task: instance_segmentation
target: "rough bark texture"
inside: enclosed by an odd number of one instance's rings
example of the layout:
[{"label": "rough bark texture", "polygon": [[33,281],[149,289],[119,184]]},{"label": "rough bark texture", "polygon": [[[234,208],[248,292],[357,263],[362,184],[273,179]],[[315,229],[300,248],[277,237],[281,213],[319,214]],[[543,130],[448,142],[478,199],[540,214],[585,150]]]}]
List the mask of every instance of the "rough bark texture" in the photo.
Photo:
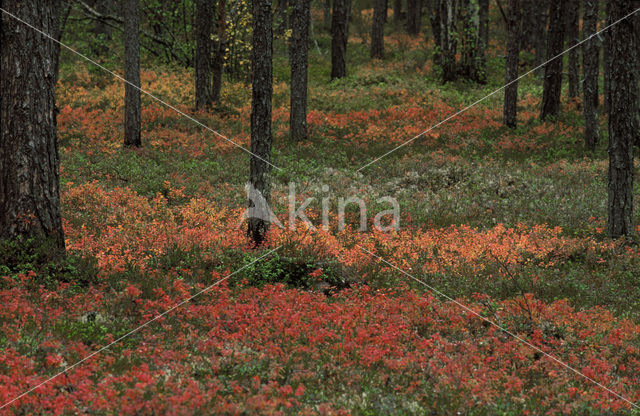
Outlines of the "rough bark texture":
[{"label": "rough bark texture", "polygon": [[212,101],[219,104],[222,85],[222,76],[224,68],[225,55],[227,46],[226,4],[226,0],[218,0],[217,27],[217,41],[213,43],[212,77]]},{"label": "rough bark texture", "polygon": [[517,117],[518,82],[516,80],[518,76],[520,40],[521,28],[521,9],[520,0],[509,0],[508,4],[507,19],[507,44],[506,67],[506,74],[505,79],[507,86],[505,89],[504,110],[504,123],[507,127],[516,128]]},{"label": "rough bark texture", "polygon": [[[580,0],[567,0],[566,19],[566,26],[567,48],[573,47],[580,41],[579,36],[579,24]],[[568,52],[568,69],[569,91],[569,97],[572,98],[578,97],[579,93],[579,54],[580,48],[576,47]]]},{"label": "rough bark texture", "polygon": [[292,34],[290,46],[291,82],[290,115],[290,132],[292,140],[302,140],[307,138],[307,126],[306,122],[307,112],[307,89],[308,67],[308,52],[310,17],[310,0],[296,0],[293,5],[291,12],[291,22]]},{"label": "rough bark texture", "polygon": [[562,56],[556,57],[563,52],[565,32],[565,21],[564,16],[566,3],[563,1],[552,1],[549,14],[550,18],[547,42],[547,63],[545,67],[542,106],[540,117],[543,120],[550,116],[558,116],[560,109],[562,81],[563,61]]},{"label": "rough bark texture", "polygon": [[[59,188],[59,161],[57,139],[55,95],[55,65],[58,49],[55,43],[4,13],[1,13],[0,38],[0,240],[12,240],[22,236],[51,240],[60,251],[64,251],[64,238],[61,219]],[[2,1],[0,4],[4,9],[47,33],[57,33],[59,22],[60,1],[32,1]]]},{"label": "rough bark texture", "polygon": [[332,40],[331,45],[331,60],[332,64],[331,79],[340,78],[346,76],[346,52],[348,36],[348,19],[350,4],[350,0],[333,0],[333,5],[331,31]]},{"label": "rough bark texture", "polygon": [[440,42],[439,49],[440,55],[439,59],[442,73],[442,82],[455,81],[458,77],[458,71],[456,57],[458,42],[457,26],[458,4],[458,0],[439,0],[439,13],[440,21],[439,25],[440,31]]},{"label": "rough bark texture", "polygon": [[125,78],[128,82],[125,86],[125,104],[124,143],[125,147],[137,147],[141,146],[141,100],[139,86],[140,88],[140,54],[139,35],[140,17],[139,0],[124,0],[123,6],[123,15],[125,16],[124,33],[125,73]]},{"label": "rough bark texture", "polygon": [[[599,58],[600,50],[598,37],[585,41],[582,46],[583,52],[583,63],[584,81],[583,85],[584,101],[583,105],[585,122],[585,129],[584,133],[585,147],[589,150],[594,150],[599,140],[598,121],[598,87],[599,65]],[[584,38],[586,39],[596,32],[597,28],[598,12],[598,0],[583,0],[583,26]]]},{"label": "rough bark texture", "polygon": [[[610,71],[611,61],[610,57],[611,41],[611,30],[607,30],[603,32],[604,37],[603,60],[603,84],[604,106],[604,112],[607,113],[609,112],[610,93]],[[607,17],[611,14],[609,1],[605,1],[605,14]]]},{"label": "rough bark texture", "polygon": [[536,16],[534,48],[535,49],[534,66],[537,68],[535,72],[535,77],[543,77],[544,73],[544,68],[540,67],[544,62],[546,58],[546,31],[548,19],[549,4],[549,0],[543,0],[534,3],[533,12]]},{"label": "rough bark texture", "polygon": [[384,29],[386,10],[386,0],[374,0],[374,9],[372,26],[371,37],[371,45],[370,54],[371,58],[375,58],[382,59],[384,55]]},{"label": "rough bark texture", "polygon": [[[252,100],[251,123],[251,150],[253,154],[250,159],[250,184],[255,191],[259,192],[267,203],[270,199],[270,175],[271,167],[268,163],[271,159],[272,135],[271,129],[272,119],[273,71],[272,57],[273,53],[272,9],[270,0],[252,0],[253,18],[252,63]],[[248,236],[257,247],[262,244],[269,226],[268,219],[262,218],[249,218],[248,229]],[[249,209],[254,207],[254,201],[249,200]]]},{"label": "rough bark texture", "polygon": [[482,83],[486,83],[485,51],[484,40],[481,35],[480,21],[480,7],[479,0],[463,0],[461,13],[462,41],[462,52],[461,61],[459,69],[459,75],[472,81]]},{"label": "rough bark texture", "polygon": [[407,33],[414,35],[419,34],[421,25],[421,0],[407,0],[406,25]]},{"label": "rough bark texture", "polygon": [[[636,66],[637,53],[634,38],[633,19],[626,19],[610,28],[610,53],[611,61],[616,63],[610,69],[609,143],[608,222],[608,233],[610,237],[633,236],[633,147],[636,130],[636,121],[638,110],[638,76],[635,70]],[[608,23],[612,23],[633,11],[632,4],[627,0],[609,0],[609,8]]]},{"label": "rough bark texture", "polygon": [[213,4],[212,0],[197,0],[196,7],[196,45],[195,68],[195,94],[196,108],[198,110],[211,108],[213,102],[212,89],[212,69],[213,65],[212,56],[212,42],[211,38],[213,21]]}]

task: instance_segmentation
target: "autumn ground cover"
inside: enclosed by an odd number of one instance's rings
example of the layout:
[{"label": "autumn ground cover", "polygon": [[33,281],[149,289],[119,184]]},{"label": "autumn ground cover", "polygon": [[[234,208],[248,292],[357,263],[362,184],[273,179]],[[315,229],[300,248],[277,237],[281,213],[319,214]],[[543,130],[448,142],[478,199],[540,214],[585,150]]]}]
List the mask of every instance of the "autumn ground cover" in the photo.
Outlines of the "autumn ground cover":
[{"label": "autumn ground cover", "polygon": [[[241,269],[230,278],[2,410],[5,414],[191,414],[195,413],[248,414],[634,414],[629,404],[474,315],[482,315],[632,402],[640,402],[640,267],[638,248],[607,240],[603,234],[606,194],[606,155],[604,147],[587,156],[582,149],[579,102],[566,102],[559,121],[537,121],[541,83],[530,77],[521,82],[520,127],[513,132],[503,129],[500,93],[358,174],[357,168],[502,85],[501,45],[492,45],[489,85],[480,87],[462,83],[439,86],[421,40],[392,35],[385,40],[396,45],[385,61],[370,63],[367,49],[354,34],[349,46],[350,76],[328,84],[328,38],[318,38],[321,55],[312,50],[310,68],[310,139],[302,144],[288,141],[288,72],[284,52],[276,59],[274,97],[274,163],[283,169],[274,173],[273,209],[285,220],[287,183],[296,181],[300,198],[317,197],[306,213],[319,224],[320,199],[327,196],[335,213],[337,197],[360,196],[374,213],[380,196],[394,196],[401,204],[401,228],[393,232],[357,232],[358,211],[348,210],[349,227],[339,231],[334,220],[328,230],[300,225],[294,230],[273,228],[265,250],[251,250],[238,223],[244,209],[248,159],[245,153],[147,97],[143,99],[143,149],[122,150],[122,85],[108,75],[64,55],[58,91],[62,200],[69,257],[62,265],[46,262],[14,245],[3,246],[0,273],[0,402],[6,402],[213,283]],[[247,147],[249,139],[250,91],[245,83],[226,83],[222,91],[223,106],[212,113],[193,113],[193,76],[186,70],[154,66],[142,72],[142,87]],[[443,299],[364,250],[370,251],[470,308]],[[281,249],[254,263],[271,248]]]}]

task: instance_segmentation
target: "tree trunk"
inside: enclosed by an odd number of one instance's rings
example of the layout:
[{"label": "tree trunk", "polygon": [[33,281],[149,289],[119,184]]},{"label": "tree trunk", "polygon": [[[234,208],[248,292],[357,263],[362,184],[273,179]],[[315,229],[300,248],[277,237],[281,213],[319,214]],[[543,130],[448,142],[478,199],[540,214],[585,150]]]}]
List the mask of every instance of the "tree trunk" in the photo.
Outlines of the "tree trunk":
[{"label": "tree trunk", "polygon": [[[604,112],[608,114],[609,113],[610,91],[610,73],[611,67],[610,50],[612,46],[611,43],[611,30],[607,30],[603,32],[604,36],[603,61],[603,84],[604,106]],[[611,13],[610,8],[610,2],[605,0],[605,15],[609,17]]]},{"label": "tree trunk", "polygon": [[139,35],[140,17],[139,0],[124,0],[123,5],[123,15],[126,16],[124,27],[125,78],[128,82],[125,85],[125,104],[124,147],[141,147],[141,111],[140,82],[140,56]]},{"label": "tree trunk", "polygon": [[507,85],[505,89],[504,110],[504,124],[510,128],[515,128],[517,123],[517,114],[518,82],[515,80],[518,78],[519,58],[521,23],[521,12],[519,0],[509,0],[507,16],[508,22],[507,35],[506,75],[505,80]]},{"label": "tree trunk", "polygon": [[350,4],[350,0],[333,0],[332,22],[331,29],[332,40],[331,47],[332,68],[331,73],[331,79],[346,77],[346,52],[348,36],[348,21]]},{"label": "tree trunk", "polygon": [[451,81],[455,81],[458,77],[458,69],[456,60],[457,46],[457,40],[458,36],[456,32],[458,11],[458,0],[439,0],[440,34],[440,55],[439,59],[442,72],[442,81],[445,83]]},{"label": "tree trunk", "polygon": [[441,67],[441,37],[440,39],[441,31],[440,1],[441,0],[429,0],[429,7],[428,11],[429,15],[429,19],[431,26],[435,46],[433,54],[433,59],[434,63],[437,67]]},{"label": "tree trunk", "polygon": [[329,28],[331,24],[331,0],[325,0],[323,8],[323,15],[324,27]]},{"label": "tree trunk", "polygon": [[[259,192],[261,196],[267,204],[270,198],[270,166],[267,162],[271,161],[272,134],[271,130],[272,116],[273,72],[273,41],[271,0],[253,0],[252,81],[251,141],[250,176],[250,185],[255,192]],[[248,235],[256,247],[262,244],[269,227],[269,218],[265,215],[249,218],[248,229]],[[249,199],[249,209],[256,207],[255,199]]]},{"label": "tree trunk", "polygon": [[212,91],[212,68],[213,64],[212,57],[212,43],[211,39],[213,19],[213,5],[211,0],[197,0],[196,7],[196,45],[195,68],[195,93],[196,109],[199,110],[211,108],[213,100]]},{"label": "tree trunk", "polygon": [[[625,19],[609,29],[611,46],[610,51],[610,61],[616,63],[610,67],[609,142],[608,222],[608,235],[614,239],[622,236],[633,237],[633,220],[633,149],[638,111],[638,76],[635,70],[636,66],[637,53],[634,38],[633,19]],[[632,3],[627,0],[609,0],[609,7],[608,24],[615,22],[633,11]]]},{"label": "tree trunk", "polygon": [[[580,41],[579,36],[579,24],[580,0],[567,0],[566,19],[567,48],[573,47]],[[568,76],[569,82],[569,97],[574,98],[579,96],[579,48],[576,47],[568,52],[568,58],[569,72]]]},{"label": "tree trunk", "polygon": [[416,35],[420,33],[421,19],[421,0],[407,0],[406,23],[406,28],[408,33],[412,35]]},{"label": "tree trunk", "polygon": [[382,59],[384,55],[384,29],[386,6],[386,0],[374,0],[374,9],[372,27],[370,57],[375,58]]},{"label": "tree trunk", "polygon": [[393,7],[394,22],[398,22],[403,19],[402,18],[402,0],[394,0]]},{"label": "tree trunk", "polygon": [[[583,63],[584,81],[583,85],[584,101],[583,105],[585,122],[585,130],[584,134],[585,146],[588,150],[593,151],[599,140],[598,108],[598,88],[599,66],[599,41],[597,36],[583,43],[582,47],[583,51]],[[598,6],[599,0],[583,0],[583,26],[584,38],[586,39],[597,31],[598,11]]]},{"label": "tree trunk", "polygon": [[[0,225],[0,240],[11,240],[21,237],[34,237],[51,241],[60,252],[64,252],[64,237],[62,225],[59,192],[59,162],[56,121],[55,86],[56,77],[55,64],[59,49],[57,45],[27,26],[4,13],[0,13]],[[48,33],[57,33],[59,24],[58,14],[61,2],[54,0],[46,2],[31,1],[2,1],[0,5],[8,12]]]},{"label": "tree trunk", "polygon": [[220,103],[220,97],[222,86],[222,77],[224,66],[227,44],[226,7],[226,0],[218,0],[217,27],[217,41],[213,43],[213,47],[214,51],[212,63],[212,100],[216,103]]},{"label": "tree trunk", "polygon": [[307,126],[306,122],[307,112],[307,89],[308,67],[308,51],[310,16],[310,0],[296,0],[291,11],[291,22],[292,34],[290,46],[291,80],[290,115],[290,129],[291,139],[299,141],[307,138]]},{"label": "tree trunk", "polygon": [[489,18],[490,4],[489,0],[479,0],[479,12],[480,38],[482,42],[481,46],[482,50],[480,51],[483,62],[483,66],[486,65],[486,51],[488,47],[489,43]]},{"label": "tree trunk", "polygon": [[545,62],[546,56],[546,31],[548,19],[549,4],[549,0],[543,0],[538,2],[534,3],[534,7],[536,15],[535,35],[534,46],[535,52],[534,61],[534,65],[536,69],[535,76],[541,78],[544,74],[545,68],[540,66]]},{"label": "tree trunk", "polygon": [[565,9],[566,2],[562,1],[552,1],[550,9],[550,19],[547,42],[547,63],[545,67],[542,106],[540,117],[541,121],[550,116],[558,116],[560,109],[562,82],[563,60],[562,56],[557,57],[557,55],[562,54],[564,45]]},{"label": "tree trunk", "polygon": [[485,54],[484,40],[482,39],[480,27],[480,9],[479,0],[464,0],[461,25],[464,28],[462,34],[462,59],[460,67],[460,75],[470,80],[481,84],[486,82],[485,59],[484,52]]}]

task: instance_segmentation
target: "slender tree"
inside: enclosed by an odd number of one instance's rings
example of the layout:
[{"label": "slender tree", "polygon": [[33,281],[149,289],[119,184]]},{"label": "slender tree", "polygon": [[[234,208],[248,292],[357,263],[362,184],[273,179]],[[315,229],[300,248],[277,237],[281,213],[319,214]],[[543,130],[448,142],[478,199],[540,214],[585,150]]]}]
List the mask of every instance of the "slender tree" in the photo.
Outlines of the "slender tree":
[{"label": "slender tree", "polygon": [[517,122],[518,72],[521,26],[521,9],[520,0],[509,0],[508,4],[507,19],[507,44],[506,67],[506,74],[505,79],[507,86],[505,89],[504,110],[504,124],[508,127],[515,128]]},{"label": "slender tree", "polygon": [[562,56],[558,56],[563,52],[565,32],[565,20],[564,18],[566,5],[566,1],[551,1],[550,12],[550,20],[547,41],[547,63],[545,67],[542,106],[540,117],[543,120],[550,116],[557,116],[560,110],[562,81],[563,60]]},{"label": "slender tree", "polygon": [[125,85],[125,102],[124,147],[141,147],[141,111],[140,82],[140,50],[139,37],[140,17],[139,0],[124,0],[123,5],[123,15],[126,16],[124,27],[125,73],[125,78],[128,82]]},{"label": "slender tree", "polygon": [[307,112],[307,88],[308,66],[308,50],[310,19],[310,0],[295,0],[291,12],[291,22],[292,34],[290,46],[291,82],[290,115],[290,132],[292,140],[302,140],[307,138],[307,126],[306,122]]},{"label": "slender tree", "polygon": [[[604,106],[604,112],[609,113],[610,91],[610,85],[611,55],[610,50],[612,46],[611,41],[611,31],[607,29],[604,33],[603,63],[603,84]],[[605,1],[605,15],[610,17],[611,13],[610,8],[611,4],[609,1]]]},{"label": "slender tree", "polygon": [[[608,235],[614,239],[622,236],[633,237],[633,224],[633,148],[637,125],[638,107],[638,75],[636,71],[637,52],[634,37],[633,19],[625,19],[610,28],[610,60],[616,64],[610,66],[609,141],[608,222]],[[609,0],[609,13],[607,17],[610,24],[624,17],[633,11],[633,4],[627,0]]]},{"label": "slender tree", "polygon": [[[251,131],[250,185],[254,191],[259,193],[267,205],[270,198],[270,177],[271,165],[267,162],[271,161],[272,135],[271,129],[272,111],[273,79],[273,60],[272,0],[252,0],[253,20],[252,61],[252,96]],[[269,220],[264,215],[249,218],[248,227],[248,236],[257,247],[262,244],[269,227]],[[250,198],[249,209],[256,208],[266,208],[256,206],[256,200]]]},{"label": "slender tree", "polygon": [[331,31],[332,40],[331,45],[331,60],[332,64],[331,75],[331,79],[340,78],[346,76],[346,52],[348,37],[348,20],[351,0],[333,0],[333,5]]},{"label": "slender tree", "polygon": [[[58,45],[7,14],[0,12],[0,116],[0,240],[12,240],[22,237],[35,237],[52,242],[59,252],[64,252],[64,237],[61,218],[59,190],[59,160],[57,138],[55,92]],[[17,2],[4,0],[0,4],[6,11],[56,37],[59,27],[60,0],[42,2],[34,0]]]},{"label": "slender tree", "polygon": [[407,34],[416,35],[420,33],[421,19],[421,0],[407,0],[406,23]]},{"label": "slender tree", "polygon": [[[580,0],[567,0],[566,13],[566,26],[567,48],[573,47],[580,41],[579,36],[579,24],[580,4]],[[569,97],[572,98],[578,97],[579,93],[579,48],[575,47],[568,52],[568,69],[569,91]]]},{"label": "slender tree", "polygon": [[222,85],[222,77],[227,46],[227,34],[226,11],[226,0],[218,0],[217,27],[217,40],[213,44],[212,75],[212,101],[219,104]]},{"label": "slender tree", "polygon": [[212,69],[213,65],[212,56],[212,40],[211,40],[213,21],[213,7],[212,0],[197,0],[196,5],[196,45],[195,68],[195,95],[196,109],[200,110],[203,109],[211,108],[213,100],[212,91]]},{"label": "slender tree", "polygon": [[375,58],[382,59],[384,55],[384,29],[386,10],[386,0],[374,0],[374,9],[371,34],[371,43],[370,54],[371,58]]},{"label": "slender tree", "polygon": [[[584,135],[585,147],[589,150],[593,151],[599,140],[598,107],[598,99],[599,56],[600,51],[598,38],[592,38],[583,43],[582,47],[583,51],[583,63],[584,81],[583,85],[584,101],[583,106],[585,122],[585,128]],[[583,0],[583,26],[584,38],[587,39],[597,32],[598,8],[599,0]]]}]

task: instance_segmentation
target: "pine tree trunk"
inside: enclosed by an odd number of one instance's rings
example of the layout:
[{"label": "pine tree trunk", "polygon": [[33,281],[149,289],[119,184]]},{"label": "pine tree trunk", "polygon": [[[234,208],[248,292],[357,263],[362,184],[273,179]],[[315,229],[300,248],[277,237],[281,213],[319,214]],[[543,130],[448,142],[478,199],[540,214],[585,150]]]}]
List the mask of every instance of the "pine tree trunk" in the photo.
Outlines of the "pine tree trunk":
[{"label": "pine tree trunk", "polygon": [[125,86],[125,102],[124,147],[141,147],[141,100],[139,86],[140,88],[140,56],[139,35],[140,17],[139,0],[124,0],[123,7],[124,5],[123,14],[125,18],[124,30],[125,78],[128,82]]},{"label": "pine tree trunk", "polygon": [[550,116],[557,116],[560,110],[561,98],[562,81],[563,61],[562,56],[556,57],[563,52],[564,43],[565,25],[565,7],[566,3],[563,1],[552,1],[550,9],[550,19],[547,42],[547,63],[545,67],[542,106],[540,117],[541,121]]},{"label": "pine tree trunk", "polygon": [[407,34],[416,35],[420,33],[421,19],[421,0],[407,0],[406,23]]},{"label": "pine tree trunk", "polygon": [[370,57],[375,58],[382,59],[384,55],[384,28],[386,9],[386,0],[374,0],[374,9],[372,27]]},{"label": "pine tree trunk", "polygon": [[350,0],[333,0],[332,22],[331,29],[332,40],[331,47],[332,68],[331,73],[331,79],[346,77],[346,52],[348,36],[348,21],[350,4]]},{"label": "pine tree trunk", "polygon": [[195,93],[196,109],[199,110],[211,108],[213,100],[212,93],[212,43],[211,38],[213,19],[213,6],[211,0],[197,0],[196,7],[196,45],[195,68]]},{"label": "pine tree trunk", "polygon": [[536,69],[535,74],[536,77],[542,78],[544,75],[545,68],[540,66],[546,61],[546,39],[549,5],[549,0],[543,0],[534,3],[534,7],[536,15],[535,36],[534,47],[535,51],[534,60],[534,65]]},{"label": "pine tree trunk", "polygon": [[[272,117],[273,71],[272,59],[273,55],[273,40],[271,0],[252,0],[253,8],[252,73],[252,101],[251,124],[251,150],[253,154],[250,159],[250,185],[255,191],[259,192],[267,203],[270,199],[270,175],[271,167],[268,163],[271,159],[272,135],[271,129]],[[248,229],[248,236],[257,247],[262,244],[269,227],[269,219],[263,216],[249,218]],[[254,201],[250,199],[249,204],[250,209],[255,206]]]},{"label": "pine tree trunk", "polygon": [[[0,213],[0,240],[13,240],[19,237],[33,237],[52,242],[59,252],[64,252],[64,238],[61,216],[59,189],[59,162],[56,121],[55,86],[56,77],[55,64],[59,49],[55,44],[27,26],[4,13],[0,13]],[[4,0],[0,5],[10,13],[44,31],[54,34],[58,32],[60,1],[41,2],[33,0],[17,2]]]},{"label": "pine tree trunk", "polygon": [[[599,140],[598,105],[598,88],[599,66],[599,39],[595,37],[582,44],[583,54],[583,61],[584,81],[583,85],[584,103],[585,132],[584,133],[585,147],[589,150],[593,151]],[[594,34],[597,29],[598,13],[598,6],[599,0],[583,0],[583,30],[585,39]]]},{"label": "pine tree trunk", "polygon": [[394,21],[398,22],[402,20],[402,0],[394,0],[393,7]]},{"label": "pine tree trunk", "polygon": [[227,45],[226,7],[226,0],[218,0],[217,29],[218,41],[213,43],[214,52],[212,62],[212,100],[216,103],[220,103],[220,97],[222,86],[222,78],[224,67],[225,57]]},{"label": "pine tree trunk", "polygon": [[307,126],[306,122],[307,112],[307,88],[308,66],[308,51],[310,16],[310,0],[296,0],[291,11],[291,22],[292,34],[290,48],[291,78],[290,119],[291,138],[297,141],[302,140],[307,138]]},{"label": "pine tree trunk", "polygon": [[508,21],[507,28],[507,44],[506,67],[506,75],[505,79],[507,86],[505,89],[504,110],[504,124],[510,128],[515,128],[517,123],[518,82],[515,81],[518,77],[520,39],[521,25],[521,6],[519,0],[509,0],[508,5],[507,17]]},{"label": "pine tree trunk", "polygon": [[[633,150],[638,110],[638,75],[635,70],[636,66],[637,52],[634,37],[633,19],[626,19],[610,28],[610,60],[616,64],[610,67],[609,142],[608,223],[608,235],[614,239],[623,236],[632,237],[634,232],[633,223]],[[632,4],[627,0],[609,0],[609,8],[608,23],[610,24],[622,18],[633,11]]]},{"label": "pine tree trunk", "polygon": [[[570,48],[574,46],[580,41],[579,36],[579,24],[580,0],[567,0],[566,24],[567,48]],[[569,97],[572,98],[578,97],[580,92],[579,87],[579,48],[576,47],[568,52],[568,58],[569,72],[568,76],[569,82]]]},{"label": "pine tree trunk", "polygon": [[442,72],[442,81],[445,83],[451,81],[455,81],[458,77],[458,66],[456,61],[457,45],[457,32],[458,0],[439,0],[440,34],[440,55],[439,59]]},{"label": "pine tree trunk", "polygon": [[[611,43],[611,30],[607,30],[603,32],[604,36],[603,61],[603,84],[604,106],[604,112],[608,114],[609,113],[610,93],[610,75],[611,67],[610,50],[612,46]],[[609,17],[611,13],[610,9],[610,5],[611,5],[609,1],[605,1],[605,15]]]}]

